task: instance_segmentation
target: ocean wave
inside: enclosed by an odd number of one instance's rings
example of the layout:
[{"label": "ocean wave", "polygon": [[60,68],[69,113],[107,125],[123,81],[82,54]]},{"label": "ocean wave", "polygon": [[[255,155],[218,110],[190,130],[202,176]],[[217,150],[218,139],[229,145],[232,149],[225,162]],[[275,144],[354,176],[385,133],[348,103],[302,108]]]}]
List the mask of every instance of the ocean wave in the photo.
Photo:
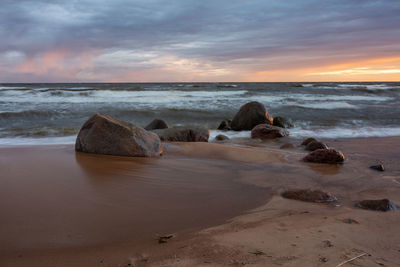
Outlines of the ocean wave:
[{"label": "ocean wave", "polygon": [[289,102],[284,105],[289,106],[290,106],[306,108],[313,109],[325,109],[329,110],[340,109],[358,109],[357,105],[353,105],[343,101],[336,101],[335,102],[331,102],[311,103],[303,103]]},{"label": "ocean wave", "polygon": [[314,129],[310,128],[306,129],[299,127],[295,128],[290,131],[291,136],[296,137],[306,137],[329,138],[345,138],[368,137],[381,137],[400,136],[400,127],[383,127],[379,126],[369,127],[350,127],[340,126],[333,128],[316,128]]},{"label": "ocean wave", "polygon": [[302,84],[303,87],[306,87],[312,89],[320,89],[333,90],[337,90],[350,89],[348,90],[362,89],[370,91],[385,90],[395,90],[400,89],[400,86],[396,84],[384,83],[386,84],[350,84],[344,83],[346,84],[332,84],[328,85],[324,84]]}]

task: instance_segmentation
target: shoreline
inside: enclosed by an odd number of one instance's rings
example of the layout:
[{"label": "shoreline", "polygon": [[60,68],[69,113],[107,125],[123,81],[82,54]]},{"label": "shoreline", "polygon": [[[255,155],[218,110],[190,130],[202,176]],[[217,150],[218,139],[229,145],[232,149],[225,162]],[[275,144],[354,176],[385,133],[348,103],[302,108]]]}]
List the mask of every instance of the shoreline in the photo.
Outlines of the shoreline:
[{"label": "shoreline", "polygon": [[[103,172],[117,172],[128,178],[133,166],[145,166],[150,173],[143,177],[150,180],[158,170],[168,177],[167,169],[174,167],[169,177],[180,176],[186,179],[191,176],[178,171],[184,166],[201,177],[206,173],[216,175],[209,183],[217,177],[231,176],[215,196],[218,200],[228,185],[237,184],[240,193],[247,186],[261,190],[260,199],[209,224],[202,222],[197,227],[187,228],[166,244],[157,244],[153,235],[147,244],[139,244],[128,240],[94,246],[63,248],[47,248],[40,250],[5,252],[3,246],[0,261],[9,266],[69,266],[73,263],[78,266],[125,266],[129,263],[141,266],[179,266],[198,265],[211,266],[251,264],[255,266],[275,265],[294,266],[313,266],[338,264],[346,259],[364,252],[371,255],[356,260],[364,266],[375,266],[377,261],[387,265],[400,264],[397,260],[400,254],[400,237],[396,237],[398,212],[378,212],[361,210],[354,207],[354,202],[363,198],[379,198],[388,197],[399,205],[400,199],[397,192],[400,188],[400,169],[397,165],[400,155],[393,144],[400,144],[400,137],[335,139],[322,140],[344,152],[348,159],[342,166],[304,163],[299,160],[306,153],[301,147],[285,150],[278,149],[285,142],[298,142],[292,138],[285,138],[279,141],[243,143],[237,146],[213,143],[184,143],[166,144],[166,153],[158,161],[162,161],[161,165],[153,164],[148,160],[126,158],[88,154],[79,159],[79,154],[75,159],[86,174],[97,177]],[[1,147],[0,163],[11,168],[7,161],[20,149],[27,158],[34,161],[30,166],[34,169],[44,165],[38,160],[51,150],[54,160],[61,160],[64,167],[66,155],[71,155],[72,145],[51,146]],[[338,197],[340,206],[319,205],[284,199],[279,194],[287,188],[314,188],[329,191]],[[377,160],[382,161],[388,169],[381,173],[368,169]],[[225,197],[230,198],[227,203],[231,208],[233,197],[238,197],[233,188]],[[358,220],[359,224],[349,225],[341,221],[348,217]],[[18,171],[34,175],[24,164]],[[173,204],[193,198],[192,192]],[[116,185],[110,180],[106,187],[101,186],[102,191]],[[26,188],[27,192],[40,187],[33,183],[31,188]],[[210,190],[210,184],[203,183],[205,192]],[[93,167],[93,159],[103,162]],[[113,159],[119,159],[110,165],[104,163]],[[76,205],[82,204],[82,199],[76,198]],[[324,247],[327,239],[333,246]],[[66,173],[77,172],[70,169],[68,165]],[[171,184],[169,179],[163,181],[164,185]],[[69,193],[74,192],[77,187],[71,187]],[[53,197],[60,197],[56,189]],[[221,205],[214,213],[220,214]],[[190,188],[190,184],[184,184],[185,189]],[[254,201],[254,191],[249,193]],[[46,188],[46,193],[55,188]],[[22,226],[31,224],[23,221]],[[185,227],[180,225],[177,232]],[[192,203],[186,203],[189,208]],[[6,208],[3,202],[2,210]],[[22,162],[14,163],[19,166]],[[66,188],[65,182],[61,187]],[[323,262],[324,257],[328,262]]]}]

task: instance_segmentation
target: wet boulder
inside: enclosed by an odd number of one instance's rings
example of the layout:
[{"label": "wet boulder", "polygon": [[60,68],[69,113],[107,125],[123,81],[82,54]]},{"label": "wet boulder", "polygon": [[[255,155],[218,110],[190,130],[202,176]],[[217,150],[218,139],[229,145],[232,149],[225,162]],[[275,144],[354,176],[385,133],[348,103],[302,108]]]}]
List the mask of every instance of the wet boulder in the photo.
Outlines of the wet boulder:
[{"label": "wet boulder", "polygon": [[231,130],[231,122],[233,121],[229,120],[223,120],[220,124],[217,129],[219,130],[228,131],[226,130]]},{"label": "wet boulder", "polygon": [[277,116],[273,118],[273,125],[276,126],[283,128],[290,128],[295,127],[295,125],[292,121],[292,120],[281,116]]},{"label": "wet boulder", "polygon": [[228,136],[220,134],[221,135],[217,135],[215,138],[216,141],[226,141],[231,139],[228,137]]},{"label": "wet boulder", "polygon": [[291,199],[309,202],[322,203],[326,203],[333,202],[337,201],[337,198],[328,192],[324,192],[320,190],[302,189],[298,190],[289,190],[282,193],[282,197],[286,198]]},{"label": "wet boulder", "polygon": [[356,207],[358,207],[364,209],[379,211],[394,211],[398,209],[396,205],[391,200],[387,199],[381,199],[379,200],[364,200],[357,203],[356,202]]},{"label": "wet boulder", "polygon": [[303,161],[309,162],[320,163],[325,163],[332,164],[343,163],[345,159],[343,153],[334,149],[318,149],[314,151],[313,151],[303,158]]},{"label": "wet boulder", "polygon": [[308,138],[304,140],[301,144],[301,145],[305,146],[314,141],[318,141],[314,138]]},{"label": "wet boulder", "polygon": [[160,119],[155,119],[146,126],[144,127],[147,131],[148,130],[163,129],[168,128],[168,124],[164,121]]},{"label": "wet boulder", "polygon": [[307,144],[305,149],[309,151],[314,151],[318,149],[328,149],[328,146],[325,144],[321,142],[317,141],[313,141]]},{"label": "wet boulder", "polygon": [[162,141],[183,142],[208,142],[209,136],[209,131],[207,128],[199,126],[179,126],[163,129],[158,129],[151,131],[159,136]]},{"label": "wet boulder", "polygon": [[152,157],[159,156],[162,151],[162,146],[159,138],[156,134],[149,132],[142,128],[129,123],[117,120],[105,115],[95,114],[84,123],[78,134],[75,145],[75,150],[81,152],[112,155],[122,156],[145,157]]},{"label": "wet boulder", "polygon": [[259,124],[252,129],[251,134],[251,138],[267,139],[271,139],[283,137],[288,135],[288,132],[284,129],[280,127],[269,125],[271,124]]},{"label": "wet boulder", "polygon": [[232,130],[238,131],[247,130],[252,130],[256,126],[260,124],[272,124],[273,119],[268,113],[265,108],[263,104],[258,102],[254,101],[246,104],[241,107],[234,117],[232,121],[231,126]]}]

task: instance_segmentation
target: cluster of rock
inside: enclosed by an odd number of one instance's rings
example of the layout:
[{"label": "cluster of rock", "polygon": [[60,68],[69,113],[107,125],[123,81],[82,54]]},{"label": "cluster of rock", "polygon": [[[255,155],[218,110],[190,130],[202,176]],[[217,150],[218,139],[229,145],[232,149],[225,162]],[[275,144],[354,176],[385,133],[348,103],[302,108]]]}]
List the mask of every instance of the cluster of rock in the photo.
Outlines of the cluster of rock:
[{"label": "cluster of rock", "polygon": [[303,158],[303,161],[309,162],[320,163],[325,163],[332,164],[343,163],[345,159],[343,153],[332,148],[330,148],[325,144],[319,141],[314,138],[307,138],[307,139],[303,141],[301,145],[304,146],[306,150],[311,151],[310,153]]},{"label": "cluster of rock", "polygon": [[217,129],[225,131],[231,130],[238,131],[245,131],[251,130],[251,138],[264,139],[271,139],[283,137],[289,134],[284,128],[294,127],[294,124],[288,119],[279,116],[274,118],[269,114],[264,105],[258,102],[254,101],[245,104],[241,107],[232,120],[223,120],[220,124]]},{"label": "cluster of rock", "polygon": [[142,157],[153,157],[162,155],[162,146],[161,141],[203,142],[208,142],[209,132],[207,128],[197,126],[181,127],[170,127],[163,120],[157,119],[154,120],[144,128],[100,114],[95,114],[85,122],[78,134],[75,145],[75,150],[81,152],[100,154],[123,156]]}]

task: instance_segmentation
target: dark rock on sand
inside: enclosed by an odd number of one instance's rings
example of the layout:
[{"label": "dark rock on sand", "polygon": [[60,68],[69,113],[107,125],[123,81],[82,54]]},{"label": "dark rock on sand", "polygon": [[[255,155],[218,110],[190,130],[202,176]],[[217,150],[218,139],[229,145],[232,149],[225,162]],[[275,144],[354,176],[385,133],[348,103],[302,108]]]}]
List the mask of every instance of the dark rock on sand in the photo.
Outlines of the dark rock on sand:
[{"label": "dark rock on sand", "polygon": [[209,135],[209,131],[207,128],[199,126],[183,127],[185,126],[178,126],[176,127],[161,129],[153,130],[154,133],[157,134],[162,141],[166,141],[195,142],[208,142]]},{"label": "dark rock on sand", "polygon": [[295,127],[295,124],[293,124],[292,120],[284,117],[278,116],[273,118],[273,125],[276,126],[284,128],[290,128]]},{"label": "dark rock on sand", "polygon": [[306,139],[300,144],[306,146],[307,145],[311,142],[316,141],[318,141],[314,138],[308,138]]},{"label": "dark rock on sand", "polygon": [[307,162],[324,163],[335,164],[344,162],[345,158],[342,152],[338,151],[334,149],[319,149],[310,153],[302,159]]},{"label": "dark rock on sand", "polygon": [[220,130],[225,130],[223,131],[231,130],[231,125],[232,121],[230,120],[223,120],[220,124],[217,129]]},{"label": "dark rock on sand", "polygon": [[337,198],[328,192],[324,192],[320,190],[316,190],[307,189],[303,190],[289,190],[282,193],[282,197],[290,199],[299,200],[308,202],[325,203],[337,201]]},{"label": "dark rock on sand", "polygon": [[369,168],[379,171],[384,171],[385,169],[384,170],[384,165],[382,164],[378,165],[374,165],[369,167]]},{"label": "dark rock on sand", "polygon": [[287,144],[283,144],[280,148],[281,149],[290,149],[296,147],[291,143],[285,143]]},{"label": "dark rock on sand", "polygon": [[383,199],[379,200],[364,200],[357,203],[356,202],[356,207],[372,210],[379,211],[392,211],[397,210],[397,206],[391,200],[387,199]]},{"label": "dark rock on sand", "polygon": [[251,134],[251,138],[268,139],[278,138],[283,137],[288,135],[288,132],[284,129],[280,127],[274,126],[267,124],[259,124],[252,129]]},{"label": "dark rock on sand", "polygon": [[228,136],[220,134],[219,136],[218,134],[215,138],[215,140],[219,141],[223,141],[230,140],[230,138]]},{"label": "dark rock on sand", "polygon": [[166,122],[160,119],[155,119],[146,126],[145,127],[146,130],[148,130],[163,129],[168,128],[168,126]]},{"label": "dark rock on sand", "polygon": [[241,107],[234,117],[232,121],[231,126],[232,130],[238,131],[245,130],[252,130],[256,126],[260,124],[272,124],[273,119],[270,117],[263,104],[258,102],[254,101],[246,104]]},{"label": "dark rock on sand", "polygon": [[317,141],[313,141],[309,143],[306,146],[306,150],[310,151],[314,151],[318,149],[328,149],[328,146],[325,144],[321,142]]},{"label": "dark rock on sand", "polygon": [[156,134],[149,132],[142,128],[128,123],[117,120],[105,115],[95,114],[82,126],[77,137],[75,147],[76,151],[91,153],[112,155],[125,156],[151,157],[160,155],[162,148],[160,140]]}]

